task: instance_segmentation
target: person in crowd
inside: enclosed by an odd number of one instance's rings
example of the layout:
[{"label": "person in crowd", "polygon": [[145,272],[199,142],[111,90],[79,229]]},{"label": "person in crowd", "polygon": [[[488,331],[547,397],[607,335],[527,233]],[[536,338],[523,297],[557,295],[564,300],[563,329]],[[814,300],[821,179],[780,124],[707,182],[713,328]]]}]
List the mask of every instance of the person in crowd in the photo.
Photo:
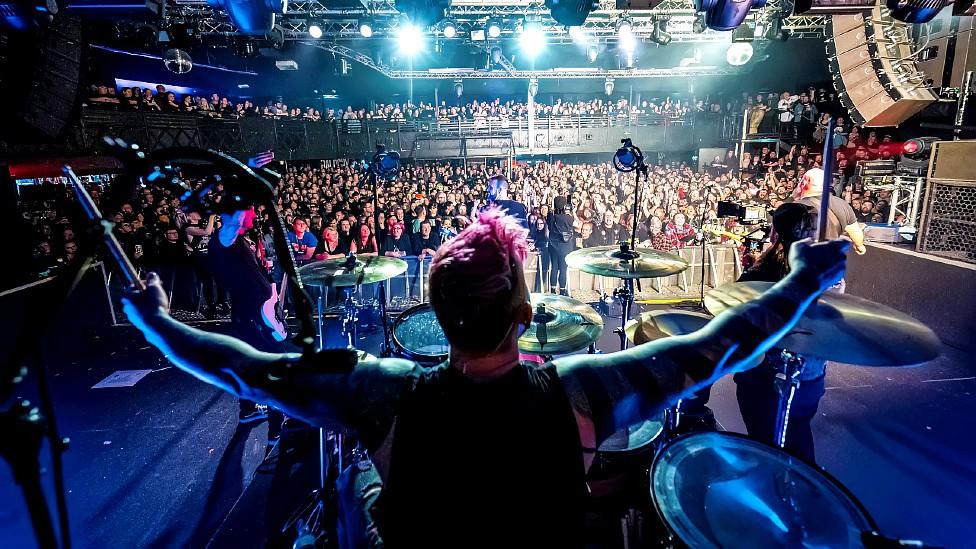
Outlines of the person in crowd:
[{"label": "person in crowd", "polygon": [[418,232],[413,235],[413,255],[416,255],[421,261],[434,256],[441,243],[441,237],[433,233],[432,225],[429,221],[425,220],[420,223]]},{"label": "person in crowd", "polygon": [[413,254],[414,247],[409,238],[405,233],[403,222],[396,221],[391,225],[390,234],[384,238],[380,249],[381,255],[389,257],[403,258]]},{"label": "person in crowd", "polygon": [[214,231],[217,216],[211,214],[205,222],[198,212],[190,212],[187,216],[188,223],[185,229],[186,236],[192,251],[191,255],[194,272],[202,288],[202,292],[206,307],[204,314],[207,319],[217,318],[218,306],[216,282],[212,272],[212,267],[209,257],[209,243]]},{"label": "person in crowd", "polygon": [[799,99],[793,108],[794,120],[796,125],[797,137],[801,143],[806,144],[810,143],[815,124],[818,116],[818,109],[811,101],[811,99],[806,92],[799,94]]},{"label": "person in crowd", "polygon": [[349,251],[348,243],[343,243],[336,228],[332,226],[327,226],[322,231],[322,238],[318,243],[313,254],[313,258],[318,261],[345,257]]},{"label": "person in crowd", "polygon": [[549,288],[551,259],[549,230],[546,217],[540,213],[531,221],[528,238],[530,250],[537,254],[537,276],[534,284],[535,292],[546,292]]},{"label": "person in crowd", "polygon": [[378,248],[376,239],[371,228],[365,223],[361,223],[358,229],[358,235],[351,243],[350,248],[350,252],[362,256],[374,256],[378,255]]},{"label": "person in crowd", "polygon": [[292,226],[292,231],[287,232],[287,239],[291,247],[296,259],[300,263],[308,263],[312,258],[319,240],[308,230],[308,225],[305,219],[299,217],[294,219]]},{"label": "person in crowd", "polygon": [[568,283],[568,266],[566,262],[566,256],[576,249],[571,204],[566,196],[556,196],[553,205],[553,212],[549,214],[547,221],[547,227],[549,234],[549,244],[551,267],[549,282],[551,292],[569,296]]}]

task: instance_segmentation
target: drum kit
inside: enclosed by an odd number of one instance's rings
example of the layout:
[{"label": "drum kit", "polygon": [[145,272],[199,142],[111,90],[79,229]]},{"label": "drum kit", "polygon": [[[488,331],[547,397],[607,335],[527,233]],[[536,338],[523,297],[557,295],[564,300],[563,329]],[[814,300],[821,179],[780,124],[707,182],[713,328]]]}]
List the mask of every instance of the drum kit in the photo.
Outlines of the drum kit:
[{"label": "drum kit", "polygon": [[[941,344],[933,332],[916,320],[894,309],[851,295],[827,292],[814,303],[767,357],[777,370],[776,383],[779,399],[774,437],[778,448],[735,434],[719,432],[676,433],[681,402],[656,417],[615,433],[594,452],[586,478],[591,501],[613,502],[624,546],[755,547],[832,547],[879,546],[877,527],[863,506],[837,481],[823,471],[783,452],[791,402],[806,361],[814,358],[864,366],[905,366],[926,362],[939,355]],[[624,283],[613,295],[623,303],[621,326],[613,331],[620,336],[620,349],[664,338],[691,334],[705,327],[714,315],[758,297],[772,284],[752,282],[723,285],[705,294],[706,313],[674,309],[645,312],[630,319],[639,279],[674,275],[686,269],[689,264],[674,254],[623,246],[580,249],[566,256],[568,265],[591,274],[622,279]],[[588,304],[561,295],[534,293],[529,296],[534,313],[531,324],[519,339],[519,351],[549,360],[556,356],[582,352],[597,353],[596,343],[603,330],[603,318]],[[383,353],[408,358],[428,367],[448,359],[449,344],[429,304],[421,304],[402,312],[394,322]],[[380,282],[403,272],[407,264],[395,258],[349,258],[312,263],[301,270],[308,285],[346,289],[345,323],[355,326],[356,309],[351,299],[357,285]],[[661,520],[645,521],[654,514]]]}]

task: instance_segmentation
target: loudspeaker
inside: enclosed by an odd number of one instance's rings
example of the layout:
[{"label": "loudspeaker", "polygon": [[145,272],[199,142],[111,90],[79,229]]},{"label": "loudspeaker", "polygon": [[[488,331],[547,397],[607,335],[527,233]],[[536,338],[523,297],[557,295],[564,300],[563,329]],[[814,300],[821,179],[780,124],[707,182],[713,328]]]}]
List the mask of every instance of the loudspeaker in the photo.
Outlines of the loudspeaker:
[{"label": "loudspeaker", "polygon": [[36,65],[21,116],[22,120],[47,135],[54,137],[62,132],[75,106],[80,79],[82,48],[82,34],[80,21],[76,18],[59,14],[40,34],[40,58]]},{"label": "loudspeaker", "polygon": [[918,54],[918,67],[931,79],[933,88],[961,88],[966,72],[976,70],[976,38],[973,34],[973,17],[951,17],[948,10],[945,10],[929,23],[931,29],[926,46]]},{"label": "loudspeaker", "polygon": [[925,84],[912,59],[911,43],[901,37],[903,33],[891,31],[904,24],[892,20],[878,5],[868,18],[860,14],[831,16],[831,38],[826,42],[835,87],[841,102],[848,110],[854,123],[864,126],[896,126],[938,99]]}]

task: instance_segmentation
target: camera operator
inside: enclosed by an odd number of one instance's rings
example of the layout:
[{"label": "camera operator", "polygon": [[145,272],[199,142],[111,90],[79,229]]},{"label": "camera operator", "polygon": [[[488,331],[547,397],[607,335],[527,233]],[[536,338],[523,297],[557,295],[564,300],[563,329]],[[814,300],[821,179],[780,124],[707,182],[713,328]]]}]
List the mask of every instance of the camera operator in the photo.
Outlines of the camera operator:
[{"label": "camera operator", "polygon": [[554,211],[548,215],[547,222],[549,233],[549,244],[551,263],[551,268],[549,281],[551,292],[568,296],[568,266],[566,262],[566,256],[576,249],[572,215],[570,203],[566,196],[555,196],[554,201]]}]

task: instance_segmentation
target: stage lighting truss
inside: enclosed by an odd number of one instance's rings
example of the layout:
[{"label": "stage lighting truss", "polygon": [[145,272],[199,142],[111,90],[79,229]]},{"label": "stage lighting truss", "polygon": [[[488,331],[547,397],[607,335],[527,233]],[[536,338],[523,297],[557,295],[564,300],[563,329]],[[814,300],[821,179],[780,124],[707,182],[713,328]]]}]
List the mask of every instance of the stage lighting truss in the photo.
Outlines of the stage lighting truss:
[{"label": "stage lighting truss", "polygon": [[[282,29],[286,40],[308,40],[308,18],[320,20],[324,40],[349,41],[361,39],[360,22],[368,22],[376,38],[395,38],[400,16],[391,0],[366,0],[365,9],[335,8],[324,0],[289,1],[287,14],[277,17],[276,24]],[[696,14],[693,0],[665,0],[649,10],[631,9],[618,11],[615,0],[600,0],[600,6],[573,34],[582,33],[588,40],[615,41],[618,37],[617,25],[622,18],[629,18],[634,35],[649,39],[660,17],[670,17],[668,32],[674,42],[712,43],[727,42],[727,34],[709,31],[699,32],[695,27]],[[499,25],[499,38],[512,37],[517,34],[517,26],[527,18],[540,17],[547,44],[571,43],[574,39],[566,28],[552,20],[542,0],[532,0],[522,3],[512,0],[510,4],[495,2],[453,2],[447,14],[456,26],[457,38],[469,39],[472,30],[485,30],[490,20]],[[239,34],[224,12],[210,8],[203,0],[178,0],[167,8],[164,24],[187,22],[199,23],[201,35],[234,35]],[[823,15],[784,17],[781,28],[793,38],[823,38],[828,17]],[[767,29],[773,17],[788,12],[783,6],[787,0],[769,0],[765,9],[752,11],[746,21],[762,21]],[[435,27],[426,31],[430,33],[444,29]]]}]

